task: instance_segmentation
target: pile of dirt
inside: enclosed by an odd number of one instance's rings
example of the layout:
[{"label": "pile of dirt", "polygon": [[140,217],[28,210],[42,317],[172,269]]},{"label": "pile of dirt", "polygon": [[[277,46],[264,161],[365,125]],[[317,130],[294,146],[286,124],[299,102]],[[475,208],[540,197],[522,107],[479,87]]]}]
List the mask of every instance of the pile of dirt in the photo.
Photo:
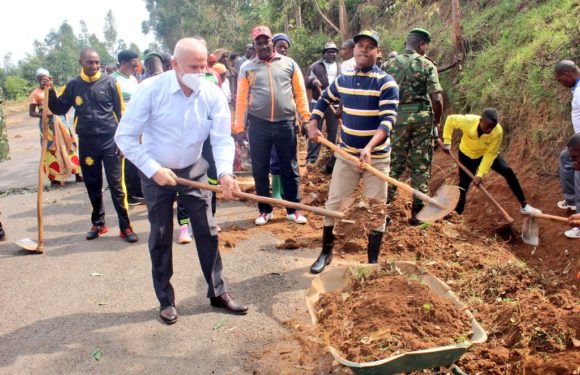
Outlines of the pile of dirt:
[{"label": "pile of dirt", "polygon": [[368,240],[368,235],[374,230],[384,224],[387,211],[387,207],[386,202],[372,199],[365,197],[359,185],[352,198],[346,199],[342,202],[342,206],[346,208],[345,215],[345,219],[337,222],[335,229],[335,251],[346,253],[359,253],[366,252]]},{"label": "pile of dirt", "polygon": [[467,316],[449,301],[433,293],[426,284],[421,283],[421,275],[413,274],[402,276],[397,273],[394,267],[389,267],[370,274],[365,274],[365,268],[359,268],[345,289],[323,294],[317,305],[320,331],[328,344],[336,347],[346,359],[356,362],[370,362],[411,351],[443,346],[465,341],[470,333],[471,327]]},{"label": "pile of dirt", "polygon": [[301,191],[302,203],[314,206],[323,206],[327,200],[331,176],[322,172],[322,170],[314,165],[309,165],[305,167],[305,172],[301,177]]}]

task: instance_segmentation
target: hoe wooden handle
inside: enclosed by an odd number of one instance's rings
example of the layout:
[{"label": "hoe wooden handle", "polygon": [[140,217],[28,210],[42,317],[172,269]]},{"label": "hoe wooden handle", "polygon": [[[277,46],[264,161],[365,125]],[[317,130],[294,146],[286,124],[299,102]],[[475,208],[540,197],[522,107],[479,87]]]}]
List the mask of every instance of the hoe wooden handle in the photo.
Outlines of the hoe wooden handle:
[{"label": "hoe wooden handle", "polygon": [[411,187],[411,186],[394,179],[366,163],[360,161],[357,157],[350,154],[331,142],[327,140],[323,137],[319,136],[317,141],[338,153],[347,160],[358,166],[360,166],[379,178],[393,185],[412,193],[416,197],[425,202],[442,210],[447,208],[429,196]]},{"label": "hoe wooden handle", "polygon": [[[332,217],[341,219],[345,217],[344,213],[306,205],[304,204],[266,197],[256,195],[242,192],[235,192],[234,196],[243,200],[248,200],[273,205],[297,209],[311,212],[318,215]],[[206,184],[178,177],[173,177],[178,184],[200,189],[222,193],[222,188],[218,186]]]}]

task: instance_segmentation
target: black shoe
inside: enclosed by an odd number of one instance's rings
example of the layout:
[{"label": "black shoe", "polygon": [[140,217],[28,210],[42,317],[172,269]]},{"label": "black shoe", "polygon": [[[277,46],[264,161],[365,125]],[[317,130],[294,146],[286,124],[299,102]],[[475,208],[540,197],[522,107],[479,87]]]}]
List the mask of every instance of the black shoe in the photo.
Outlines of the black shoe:
[{"label": "black shoe", "polygon": [[418,213],[422,210],[424,206],[421,202],[421,204],[415,204],[415,202],[412,206],[412,216],[409,220],[409,224],[413,226],[418,226],[423,224],[423,221],[419,220],[417,217]]},{"label": "black shoe", "polygon": [[87,232],[86,237],[87,240],[92,240],[98,238],[100,235],[108,232],[108,229],[106,225],[101,226],[95,225],[93,225],[91,229]]},{"label": "black shoe", "polygon": [[130,206],[135,206],[143,204],[145,201],[144,197],[133,196],[129,196],[127,199],[129,207]]},{"label": "black shoe", "polygon": [[214,307],[224,308],[230,312],[237,315],[243,315],[247,314],[248,307],[239,303],[234,300],[227,291],[219,296],[210,298],[210,305]]},{"label": "black shoe", "polygon": [[323,229],[323,239],[322,250],[317,260],[313,264],[310,268],[310,272],[313,274],[317,274],[322,272],[326,266],[331,263],[333,255],[334,240],[335,238],[333,232],[334,226],[324,226]]},{"label": "black shoe", "polygon": [[174,306],[170,305],[171,306],[162,307],[159,315],[162,321],[169,325],[173,324],[177,321],[179,316],[178,315],[177,311]]},{"label": "black shoe", "polygon": [[75,183],[85,182],[84,181],[83,175],[82,177],[81,175],[77,173],[75,176]]},{"label": "black shoe", "polygon": [[122,230],[120,233],[120,237],[126,240],[127,242],[132,243],[137,242],[138,240],[138,236],[134,233],[132,229],[128,228],[129,229]]},{"label": "black shoe", "polygon": [[384,234],[383,232],[376,231],[372,231],[368,237],[368,246],[367,250],[368,256],[368,264],[374,264],[378,263],[378,259],[380,252],[381,247]]}]

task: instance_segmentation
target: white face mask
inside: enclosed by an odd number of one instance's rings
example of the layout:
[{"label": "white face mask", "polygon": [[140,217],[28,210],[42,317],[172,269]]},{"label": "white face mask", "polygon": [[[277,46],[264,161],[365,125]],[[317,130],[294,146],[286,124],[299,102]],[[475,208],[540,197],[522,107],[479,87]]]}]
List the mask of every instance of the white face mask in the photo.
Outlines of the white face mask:
[{"label": "white face mask", "polygon": [[188,87],[195,92],[199,91],[200,88],[204,79],[205,75],[204,73],[183,73],[183,70],[180,69],[183,74],[182,73],[181,79],[182,83]]}]

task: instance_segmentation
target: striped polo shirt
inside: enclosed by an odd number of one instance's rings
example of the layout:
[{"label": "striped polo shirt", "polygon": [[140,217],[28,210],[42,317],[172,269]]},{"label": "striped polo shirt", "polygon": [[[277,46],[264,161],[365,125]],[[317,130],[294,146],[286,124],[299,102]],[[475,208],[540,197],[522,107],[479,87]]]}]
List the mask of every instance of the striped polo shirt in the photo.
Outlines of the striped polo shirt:
[{"label": "striped polo shirt", "polygon": [[388,133],[384,142],[373,149],[371,157],[376,159],[387,157],[390,152],[390,135],[392,128],[396,121],[399,92],[397,84],[393,78],[375,65],[368,68],[351,70],[340,75],[328,88],[324,90],[312,113],[311,119],[322,121],[325,111],[331,103],[342,101],[343,109],[340,147],[354,155],[359,155],[375,134],[379,127]]}]

